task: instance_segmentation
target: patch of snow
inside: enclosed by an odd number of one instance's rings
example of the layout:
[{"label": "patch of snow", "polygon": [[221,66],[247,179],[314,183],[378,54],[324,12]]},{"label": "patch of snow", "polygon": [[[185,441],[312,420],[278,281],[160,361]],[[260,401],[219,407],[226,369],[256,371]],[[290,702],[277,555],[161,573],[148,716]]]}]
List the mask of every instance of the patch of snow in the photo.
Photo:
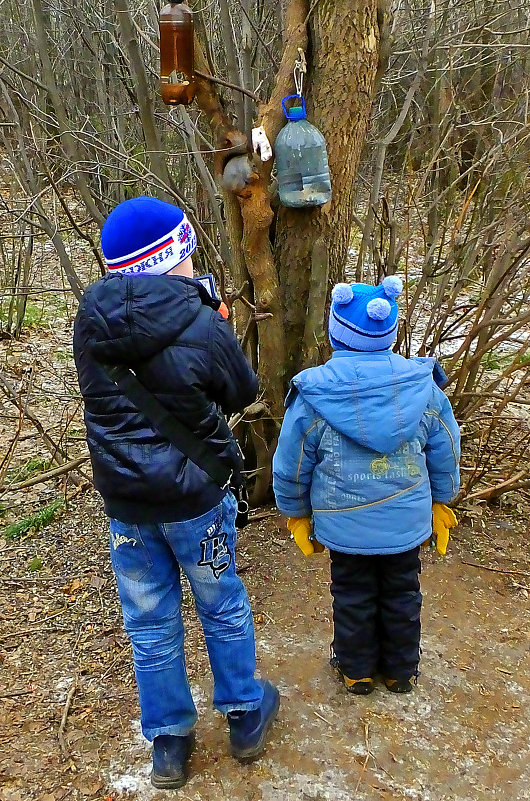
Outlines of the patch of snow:
[{"label": "patch of snow", "polygon": [[129,794],[134,793],[143,801],[148,801],[153,798],[157,792],[150,782],[151,764],[147,764],[127,773],[122,773],[117,770],[116,766],[112,766],[109,778],[109,789],[115,793],[125,793]]},{"label": "patch of snow", "polygon": [[285,769],[278,773],[274,780],[265,781],[260,784],[262,795],[261,801],[300,801],[300,799],[318,799],[318,801],[352,801],[352,792],[344,773],[337,769],[332,768],[324,771],[319,776],[297,773],[289,774]]},{"label": "patch of snow", "polygon": [[63,676],[57,683],[55,686],[55,691],[57,699],[61,701],[65,701],[68,692],[74,680],[74,676]]},{"label": "patch of snow", "polygon": [[142,732],[141,725],[141,721],[138,719],[131,721],[131,727],[134,733],[134,741],[140,748],[150,750],[151,748],[151,744],[144,736]]},{"label": "patch of snow", "polygon": [[137,766],[131,765],[137,757],[145,758],[145,752],[151,750],[151,743],[142,735],[140,719],[134,719],[130,723],[133,734],[133,742],[125,765],[116,759],[111,762],[108,781],[110,789],[116,793],[124,793],[135,798],[142,799],[142,801],[149,801],[155,796],[156,790],[150,784],[151,760]]},{"label": "patch of snow", "polygon": [[197,684],[190,684],[190,688],[193,700],[195,705],[199,711],[207,706],[208,700],[207,696],[204,690]]}]

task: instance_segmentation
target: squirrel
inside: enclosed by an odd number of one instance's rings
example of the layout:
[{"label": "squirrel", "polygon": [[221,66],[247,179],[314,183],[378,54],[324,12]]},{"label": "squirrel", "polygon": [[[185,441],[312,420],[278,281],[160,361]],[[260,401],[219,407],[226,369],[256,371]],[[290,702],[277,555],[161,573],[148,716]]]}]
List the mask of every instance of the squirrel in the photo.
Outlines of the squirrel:
[{"label": "squirrel", "polygon": [[233,193],[242,197],[248,197],[250,193],[249,185],[255,182],[259,177],[249,156],[246,154],[233,157],[226,164],[223,170],[222,177],[222,183],[225,188]]}]

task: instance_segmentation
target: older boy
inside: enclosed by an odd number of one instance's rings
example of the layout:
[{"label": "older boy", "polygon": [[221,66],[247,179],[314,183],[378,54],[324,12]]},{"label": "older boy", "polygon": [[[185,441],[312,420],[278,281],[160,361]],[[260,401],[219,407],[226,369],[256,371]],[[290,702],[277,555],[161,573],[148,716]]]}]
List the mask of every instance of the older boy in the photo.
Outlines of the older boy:
[{"label": "older boy", "polygon": [[188,576],[205,635],[214,681],[214,706],[228,717],[232,755],[241,760],[254,759],[263,751],[266,734],[279,706],[278,690],[269,682],[256,679],[253,620],[246,592],[235,570],[235,498],[178,450],[112,381],[103,365],[126,365],[159,402],[227,464],[240,469],[238,447],[223,415],[238,411],[254,400],[258,383],[229,325],[217,311],[219,305],[194,278],[191,256],[196,246],[195,232],[180,208],[150,197],[137,197],[117,205],[103,226],[101,242],[109,273],[85,291],[75,323],[74,352],[81,391],[85,402],[85,420],[96,488],[101,492],[110,521],[111,557],[119,592],[126,631],[131,639],[144,736],[154,742],[152,782],[157,788],[172,789],[184,785],[197,714],[186,675],[181,600],[180,570]]}]

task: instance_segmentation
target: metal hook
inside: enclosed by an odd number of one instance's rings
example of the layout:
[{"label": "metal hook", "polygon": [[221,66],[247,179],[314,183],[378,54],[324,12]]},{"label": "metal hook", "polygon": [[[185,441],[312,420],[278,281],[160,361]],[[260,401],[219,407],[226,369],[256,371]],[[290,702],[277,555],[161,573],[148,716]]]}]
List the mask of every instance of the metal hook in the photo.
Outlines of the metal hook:
[{"label": "metal hook", "polygon": [[302,48],[298,48],[298,59],[296,59],[293,73],[295,86],[297,95],[301,97],[303,88],[303,80],[307,70],[307,64],[304,50]]}]

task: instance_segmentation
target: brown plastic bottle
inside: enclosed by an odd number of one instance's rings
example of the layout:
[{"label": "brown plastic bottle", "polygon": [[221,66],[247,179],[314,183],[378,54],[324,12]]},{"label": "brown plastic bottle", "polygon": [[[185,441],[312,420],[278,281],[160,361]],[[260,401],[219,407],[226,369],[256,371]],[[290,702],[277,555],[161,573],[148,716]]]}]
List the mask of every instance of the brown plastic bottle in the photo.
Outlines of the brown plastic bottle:
[{"label": "brown plastic bottle", "polygon": [[194,63],[194,35],[193,16],[189,7],[183,2],[170,2],[162,8],[159,19],[160,41],[160,76],[162,83],[169,82],[171,74],[175,71],[183,74],[188,81],[193,81]]}]

